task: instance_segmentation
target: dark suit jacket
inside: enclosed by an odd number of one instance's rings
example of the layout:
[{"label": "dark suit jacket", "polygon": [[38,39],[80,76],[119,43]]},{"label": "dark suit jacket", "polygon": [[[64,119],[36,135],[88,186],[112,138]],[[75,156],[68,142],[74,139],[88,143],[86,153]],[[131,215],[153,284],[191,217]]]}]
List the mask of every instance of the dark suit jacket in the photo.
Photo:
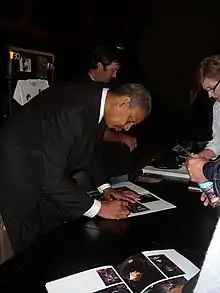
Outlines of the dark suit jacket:
[{"label": "dark suit jacket", "polygon": [[0,184],[1,188],[0,203],[0,209],[4,209],[16,215],[27,215],[38,206],[45,202],[49,202],[58,212],[59,215],[65,219],[74,219],[80,216],[90,208],[93,203],[93,199],[75,187],[72,182],[71,177],[74,172],[79,169],[91,169],[98,186],[106,182],[105,178],[102,171],[100,171],[100,164],[90,164],[91,159],[94,155],[97,143],[102,138],[105,128],[104,122],[98,124],[102,89],[97,83],[97,85],[80,82],[75,83],[70,82],[51,87],[44,91],[24,106],[9,120],[1,131],[0,158]]}]

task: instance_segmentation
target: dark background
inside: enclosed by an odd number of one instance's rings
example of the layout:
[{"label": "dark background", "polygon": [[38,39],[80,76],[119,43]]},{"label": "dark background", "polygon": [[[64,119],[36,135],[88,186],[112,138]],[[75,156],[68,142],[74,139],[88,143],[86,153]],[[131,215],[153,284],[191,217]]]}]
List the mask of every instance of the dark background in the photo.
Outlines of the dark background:
[{"label": "dark background", "polygon": [[[191,119],[191,110],[189,102],[189,92],[195,85],[196,70],[202,58],[208,55],[219,52],[219,37],[220,23],[218,1],[193,1],[133,0],[110,1],[92,0],[70,1],[39,1],[24,0],[20,1],[4,1],[0,11],[0,27],[2,32],[1,37],[2,43],[0,55],[1,65],[1,81],[0,107],[6,98],[7,88],[7,77],[8,45],[54,53],[55,57],[55,82],[73,79],[85,73],[90,52],[96,44],[121,43],[126,47],[126,60],[118,78],[118,82],[127,81],[141,82],[148,86],[153,96],[153,114],[142,130],[151,135],[154,134],[155,139],[173,137],[188,136]],[[142,137],[146,135],[142,132]]]}]

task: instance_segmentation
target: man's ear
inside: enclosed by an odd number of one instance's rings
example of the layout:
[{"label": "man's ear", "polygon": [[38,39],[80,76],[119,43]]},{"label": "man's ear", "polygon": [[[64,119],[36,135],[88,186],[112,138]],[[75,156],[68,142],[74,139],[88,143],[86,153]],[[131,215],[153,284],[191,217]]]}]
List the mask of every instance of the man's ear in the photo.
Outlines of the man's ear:
[{"label": "man's ear", "polygon": [[97,65],[97,70],[99,71],[103,71],[104,68],[102,63],[100,62],[98,62]]},{"label": "man's ear", "polygon": [[131,102],[131,98],[128,96],[121,96],[119,101],[119,105],[120,107],[123,106],[129,106]]}]

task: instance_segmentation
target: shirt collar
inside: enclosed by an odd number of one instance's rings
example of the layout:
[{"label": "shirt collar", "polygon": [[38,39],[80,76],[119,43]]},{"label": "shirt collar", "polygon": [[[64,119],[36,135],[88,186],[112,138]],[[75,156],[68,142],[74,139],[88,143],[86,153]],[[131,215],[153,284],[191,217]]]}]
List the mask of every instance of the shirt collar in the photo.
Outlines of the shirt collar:
[{"label": "shirt collar", "polygon": [[99,120],[98,123],[100,123],[104,116],[104,112],[106,99],[107,93],[109,89],[107,88],[103,88],[102,93],[101,99],[100,110]]}]

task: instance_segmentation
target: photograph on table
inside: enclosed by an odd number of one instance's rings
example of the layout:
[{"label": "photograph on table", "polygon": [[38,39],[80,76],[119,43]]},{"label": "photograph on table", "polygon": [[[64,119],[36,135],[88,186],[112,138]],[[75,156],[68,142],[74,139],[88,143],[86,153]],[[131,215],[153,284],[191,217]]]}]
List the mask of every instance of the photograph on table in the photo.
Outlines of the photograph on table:
[{"label": "photograph on table", "polygon": [[130,292],[126,286],[125,284],[118,284],[120,285],[115,285],[104,289],[102,290],[97,291],[94,293],[130,293]]},{"label": "photograph on table", "polygon": [[114,270],[115,269],[109,268],[105,268],[107,269],[100,269],[96,271],[106,286],[112,285],[115,284],[122,282],[122,281]]},{"label": "photograph on table", "polygon": [[163,254],[159,255],[153,255],[148,257],[168,278],[176,276],[184,275],[185,273],[174,263],[167,257]]},{"label": "photograph on table", "polygon": [[136,177],[134,180],[135,182],[146,183],[158,183],[162,181],[163,181],[164,177],[164,176],[156,174],[154,174],[145,173],[141,175]]},{"label": "photograph on table", "polygon": [[128,286],[134,292],[142,292],[146,287],[155,282],[164,279],[165,277],[145,256],[141,253],[139,253],[129,258],[115,268],[119,274],[123,279]]},{"label": "photograph on table", "polygon": [[151,209],[147,207],[138,202],[134,202],[136,203],[129,203],[128,205],[128,209],[131,213],[135,214],[133,213],[138,213],[145,212],[150,210]]},{"label": "photograph on table", "polygon": [[[91,269],[84,271],[56,280],[50,282],[46,284],[47,292],[52,293],[62,292],[69,293],[77,292],[78,293],[89,293],[93,292],[100,293],[151,293],[168,292],[167,289],[172,288],[178,284],[184,284],[200,272],[196,266],[183,256],[173,249],[169,249],[167,250],[157,250],[141,252],[129,257],[119,264],[112,266],[104,266]],[[161,265],[155,265],[153,261],[159,262],[159,264],[163,263],[167,266],[164,272],[158,267]],[[170,277],[165,275],[172,270],[177,275]],[[178,275],[182,272],[185,275]]]},{"label": "photograph on table", "polygon": [[165,210],[169,209],[176,208],[174,205],[164,200],[140,186],[128,181],[124,182],[122,182],[112,186],[115,190],[122,191],[127,191],[132,192],[139,196],[139,197],[138,201],[134,204],[129,204],[129,209],[131,213],[128,217],[140,216],[148,214]]},{"label": "photograph on table", "polygon": [[153,293],[166,292],[170,292],[168,291],[174,288],[178,285],[184,285],[189,281],[183,277],[178,277],[176,278],[170,279],[157,283],[146,290],[145,289],[144,293]]}]

